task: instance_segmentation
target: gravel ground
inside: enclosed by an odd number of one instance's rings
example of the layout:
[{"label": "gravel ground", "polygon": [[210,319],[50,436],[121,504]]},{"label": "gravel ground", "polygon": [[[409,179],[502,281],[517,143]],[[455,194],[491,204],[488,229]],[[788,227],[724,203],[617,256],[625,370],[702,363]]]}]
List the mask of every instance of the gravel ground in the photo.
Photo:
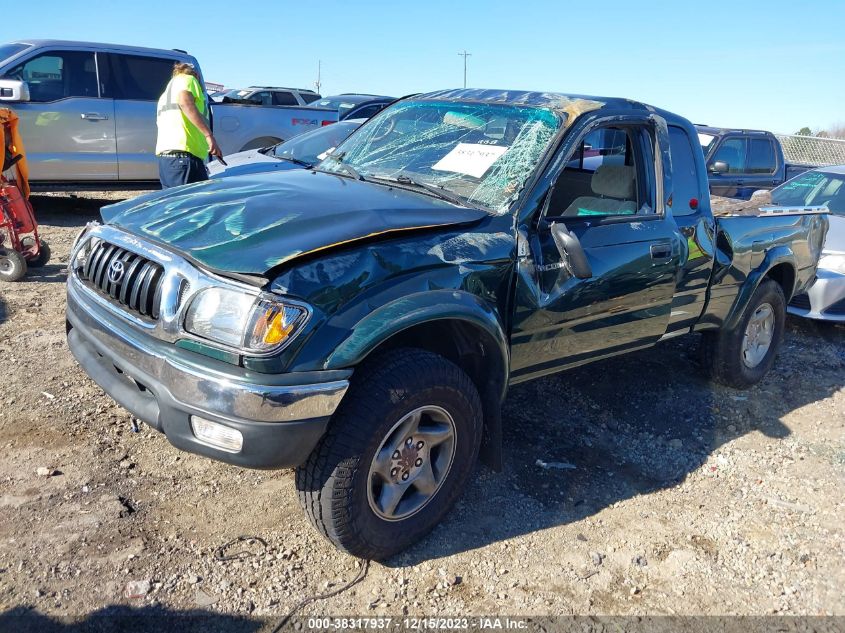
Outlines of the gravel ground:
[{"label": "gravel ground", "polygon": [[[500,613],[524,615],[763,614],[845,615],[845,439],[845,327],[790,319],[785,345],[773,370],[763,383],[746,393],[714,386],[701,379],[695,337],[678,338],[659,347],[514,387],[504,407],[506,460],[502,474],[482,468],[455,510],[424,542],[386,563],[372,563],[361,583],[336,596],[306,605],[303,614],[468,616]],[[144,427],[133,433],[129,414],[111,401],[76,365],[64,341],[64,269],[75,233],[113,196],[87,194],[85,198],[40,195],[32,199],[55,259],[20,283],[0,286],[0,353],[4,377],[0,390],[0,612],[35,616],[84,618],[109,607],[155,613],[221,613],[217,622],[240,622],[240,616],[282,616],[304,598],[336,589],[359,573],[361,562],[337,552],[312,529],[297,504],[292,471],[248,471],[175,450],[160,434]],[[240,536],[258,537],[227,548],[229,554],[245,553],[240,560],[216,561],[217,548]]]}]

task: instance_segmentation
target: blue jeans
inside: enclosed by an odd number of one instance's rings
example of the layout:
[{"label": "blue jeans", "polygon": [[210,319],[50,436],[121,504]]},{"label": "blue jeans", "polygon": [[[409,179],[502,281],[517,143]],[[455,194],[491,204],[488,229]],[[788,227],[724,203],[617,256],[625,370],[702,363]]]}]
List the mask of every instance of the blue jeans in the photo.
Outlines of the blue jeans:
[{"label": "blue jeans", "polygon": [[163,189],[206,180],[208,179],[208,173],[205,164],[200,158],[186,153],[185,155],[158,155],[160,181]]}]

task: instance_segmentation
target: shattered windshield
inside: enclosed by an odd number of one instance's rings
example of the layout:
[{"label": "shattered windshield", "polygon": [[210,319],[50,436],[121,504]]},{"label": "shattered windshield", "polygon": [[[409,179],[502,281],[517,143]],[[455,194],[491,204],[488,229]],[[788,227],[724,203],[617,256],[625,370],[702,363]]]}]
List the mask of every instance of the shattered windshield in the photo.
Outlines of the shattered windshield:
[{"label": "shattered windshield", "polygon": [[543,156],[563,121],[550,109],[490,103],[465,103],[432,100],[399,103],[381,112],[337,148],[330,157],[320,163],[319,169],[340,174],[353,170],[363,177],[416,185],[423,191],[433,192],[433,187],[472,206],[481,206],[498,213],[506,212]]}]

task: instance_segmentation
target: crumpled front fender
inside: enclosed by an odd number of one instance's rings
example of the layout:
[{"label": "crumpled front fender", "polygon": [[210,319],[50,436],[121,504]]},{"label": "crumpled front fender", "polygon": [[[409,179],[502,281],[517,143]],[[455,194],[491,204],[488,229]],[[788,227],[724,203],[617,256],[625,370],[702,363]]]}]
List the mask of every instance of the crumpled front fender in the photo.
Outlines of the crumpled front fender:
[{"label": "crumpled front fender", "polygon": [[456,320],[466,322],[483,330],[495,341],[505,372],[503,384],[507,384],[506,376],[509,365],[508,343],[503,326],[495,310],[476,296],[465,291],[444,289],[417,293],[405,296],[378,308],[359,321],[352,329],[348,337],[332,352],[325,364],[325,369],[355,366],[380,345],[401,332],[415,326],[442,320]]}]

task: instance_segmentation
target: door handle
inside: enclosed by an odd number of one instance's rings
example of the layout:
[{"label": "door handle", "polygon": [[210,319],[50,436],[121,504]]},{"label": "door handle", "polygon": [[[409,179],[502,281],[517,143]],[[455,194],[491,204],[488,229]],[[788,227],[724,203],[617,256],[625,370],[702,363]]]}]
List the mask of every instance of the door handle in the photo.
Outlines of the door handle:
[{"label": "door handle", "polygon": [[670,243],[655,243],[650,246],[651,259],[661,261],[670,259],[672,256],[672,248]]},{"label": "door handle", "polygon": [[81,113],[81,118],[85,120],[93,121],[97,121],[108,120],[109,117],[106,115],[94,112],[90,112],[86,113]]}]

